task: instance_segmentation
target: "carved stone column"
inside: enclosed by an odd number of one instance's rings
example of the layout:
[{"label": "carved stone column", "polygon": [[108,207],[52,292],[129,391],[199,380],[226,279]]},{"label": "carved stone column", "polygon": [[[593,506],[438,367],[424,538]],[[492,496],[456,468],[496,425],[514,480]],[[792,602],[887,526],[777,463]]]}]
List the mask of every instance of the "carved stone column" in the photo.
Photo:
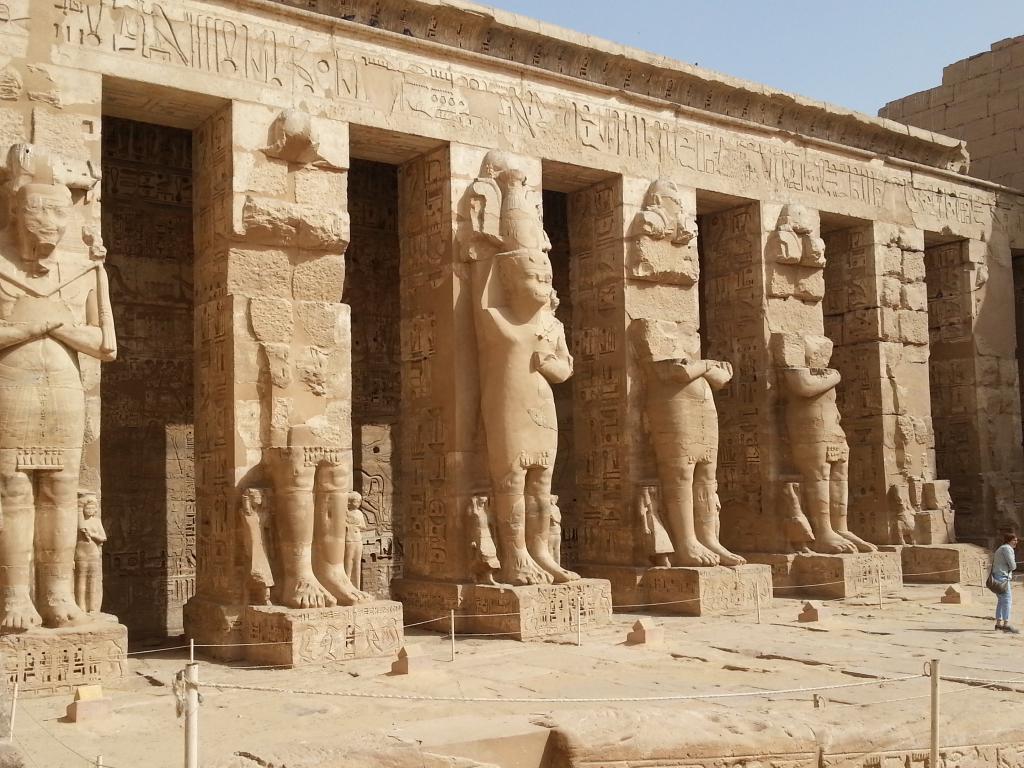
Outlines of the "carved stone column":
[{"label": "carved stone column", "polygon": [[905,580],[978,583],[988,558],[986,551],[955,543],[949,481],[937,479],[930,388],[928,314],[923,232],[878,222],[851,229],[835,231],[826,236],[826,294],[824,305],[826,332],[836,343],[834,366],[844,377],[838,400],[850,444],[850,515],[853,527],[872,541],[900,547]]},{"label": "carved stone column", "polygon": [[[558,326],[550,313],[534,335],[525,324],[502,326],[509,335],[478,344],[478,334],[489,332],[487,322],[500,322],[513,299],[505,282],[530,258],[542,286],[545,269],[550,270],[540,219],[540,163],[537,159],[455,144],[405,164],[400,170],[402,374],[402,503],[405,537],[405,577],[392,581],[392,594],[402,601],[409,621],[440,620],[431,626],[446,630],[448,611],[455,610],[459,631],[508,633],[522,638],[568,631],[575,626],[577,606],[584,624],[600,623],[610,617],[611,601],[607,583],[585,579],[552,584],[530,564],[518,570],[511,565],[509,546],[515,539],[506,519],[519,502],[528,505],[527,514],[545,513],[545,495],[517,502],[516,478],[520,470],[538,474],[555,460],[551,445],[535,443],[528,435],[555,428],[549,413],[529,405],[517,410],[518,394],[484,406],[483,367],[499,346],[509,342],[514,350],[533,337],[541,356],[509,363],[509,382],[543,364],[546,353],[553,350]],[[505,448],[522,438],[521,451],[507,462],[509,485],[496,476],[488,447],[500,447],[504,427],[509,430]],[[520,584],[495,586],[495,582],[512,580]]]},{"label": "carved stone column", "polygon": [[876,584],[880,576],[886,590],[900,587],[899,557],[889,554],[852,554],[872,547],[847,528],[846,500],[848,441],[843,435],[835,398],[844,385],[828,361],[831,352],[823,321],[824,271],[828,253],[821,240],[818,212],[800,206],[765,202],[710,215],[704,221],[702,236],[709,283],[706,306],[708,357],[732,361],[736,377],[718,400],[721,436],[720,481],[723,543],[754,561],[773,564],[776,588],[836,582],[804,593],[831,596],[854,594]]},{"label": "carved stone column", "polygon": [[196,133],[196,340],[197,594],[185,608],[186,631],[201,644],[249,643],[248,647],[212,647],[210,655],[279,664],[299,664],[394,652],[402,642],[401,607],[391,602],[367,602],[342,573],[345,510],[352,492],[351,330],[348,306],[341,303],[349,225],[347,211],[348,124],[234,101],[202,126]]},{"label": "carved stone column", "polygon": [[927,274],[931,352],[932,405],[935,422],[936,458],[939,474],[950,478],[950,490],[957,515],[957,532],[966,540],[990,545],[1004,529],[1019,528],[1022,497],[1022,456],[1015,327],[1008,319],[1013,317],[1013,283],[1009,247],[1003,235],[995,230],[990,241],[958,241],[925,249]]},{"label": "carved stone column", "polygon": [[[692,530],[712,531],[718,514],[713,453],[718,449],[713,402],[705,399],[701,413],[690,413],[696,402],[712,393],[701,373],[690,382],[660,382],[664,369],[670,379],[676,375],[674,360],[684,359],[685,366],[707,366],[700,345],[701,325],[695,191],[666,179],[652,180],[621,177],[570,195],[574,340],[578,341],[575,389],[578,507],[576,525],[581,543],[581,573],[611,580],[616,605],[662,604],[668,611],[696,615],[753,607],[759,598],[765,606],[771,599],[770,570],[765,566],[714,567],[723,556],[734,566],[739,560],[723,549],[712,553]],[[686,435],[675,429],[689,425]]]}]

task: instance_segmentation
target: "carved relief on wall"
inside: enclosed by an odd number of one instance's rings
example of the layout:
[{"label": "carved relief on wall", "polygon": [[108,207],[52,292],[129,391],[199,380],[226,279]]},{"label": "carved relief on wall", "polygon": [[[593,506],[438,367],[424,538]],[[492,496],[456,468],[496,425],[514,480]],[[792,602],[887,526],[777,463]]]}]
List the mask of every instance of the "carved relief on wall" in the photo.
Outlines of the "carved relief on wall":
[{"label": "carved relief on wall", "polygon": [[[36,145],[14,145],[9,152],[4,178],[11,214],[0,258],[0,484],[4,501],[3,528],[0,532],[0,632],[20,632],[36,626],[61,627],[84,623],[88,617],[75,600],[75,566],[83,447],[87,439],[87,403],[79,354],[106,362],[116,357],[116,343],[106,270],[103,265],[106,252],[93,226],[78,220],[65,162]],[[90,190],[94,181],[76,179],[72,182]],[[81,229],[74,231],[71,225],[77,221]]]}]

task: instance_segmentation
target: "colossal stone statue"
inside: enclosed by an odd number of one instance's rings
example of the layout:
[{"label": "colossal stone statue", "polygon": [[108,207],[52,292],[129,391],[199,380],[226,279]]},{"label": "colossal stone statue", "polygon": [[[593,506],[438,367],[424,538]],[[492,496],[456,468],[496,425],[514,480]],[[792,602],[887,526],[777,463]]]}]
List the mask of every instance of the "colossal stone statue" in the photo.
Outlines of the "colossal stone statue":
[{"label": "colossal stone statue", "polygon": [[565,582],[579,578],[556,563],[549,545],[551,518],[551,484],[558,439],[554,399],[550,384],[565,382],[572,374],[573,362],[566,343],[564,329],[552,312],[552,270],[548,255],[550,245],[523,171],[513,166],[505,154],[494,150],[483,159],[481,175],[470,191],[473,230],[489,247],[472,249],[474,309],[480,360],[481,406],[492,486],[491,503],[495,519],[501,565],[499,581],[515,585]]},{"label": "colossal stone statue", "polygon": [[88,613],[98,613],[102,605],[103,592],[102,549],[107,537],[99,515],[99,504],[95,493],[79,492],[79,516],[78,537],[75,553],[75,595],[77,606]]},{"label": "colossal stone statue", "polygon": [[847,527],[848,473],[849,449],[836,402],[836,388],[841,378],[839,372],[827,367],[832,353],[832,342],[825,336],[786,334],[775,334],[772,339],[784,399],[785,421],[793,463],[802,477],[802,502],[814,535],[810,547],[819,553],[834,554],[876,551],[876,547],[853,534]]},{"label": "colossal stone statue", "polygon": [[79,515],[78,494],[85,429],[85,395],[79,361],[80,353],[106,362],[115,358],[116,346],[103,259],[105,252],[92,230],[81,232],[92,259],[85,264],[63,259],[62,245],[72,209],[72,191],[55,175],[56,164],[47,153],[31,145],[14,145],[8,156],[7,175],[14,248],[0,258],[0,500],[4,514],[4,527],[0,535],[0,632],[19,632],[40,624],[56,628],[83,622],[85,615],[75,599],[74,574]]},{"label": "colossal stone statue", "polygon": [[699,336],[677,323],[641,320],[635,323],[638,353],[646,372],[646,412],[656,457],[660,484],[660,508],[673,548],[668,560],[675,566],[741,565],[745,559],[730,552],[720,543],[717,494],[718,419],[712,393],[727,384],[733,376],[730,363],[701,359]]}]

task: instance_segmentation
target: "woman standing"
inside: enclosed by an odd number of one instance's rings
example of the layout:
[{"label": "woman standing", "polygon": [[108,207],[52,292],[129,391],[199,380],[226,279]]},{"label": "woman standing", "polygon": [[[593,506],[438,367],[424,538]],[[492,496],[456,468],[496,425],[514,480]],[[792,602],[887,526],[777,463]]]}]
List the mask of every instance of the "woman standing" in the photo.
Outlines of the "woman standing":
[{"label": "woman standing", "polygon": [[1004,543],[994,553],[991,571],[991,579],[994,583],[993,592],[1002,587],[1002,591],[997,591],[997,600],[995,624],[995,630],[1016,634],[1020,632],[1009,624],[1012,602],[1012,575],[1016,567],[1015,551],[1018,541],[1016,534],[1008,533],[1004,535]]}]

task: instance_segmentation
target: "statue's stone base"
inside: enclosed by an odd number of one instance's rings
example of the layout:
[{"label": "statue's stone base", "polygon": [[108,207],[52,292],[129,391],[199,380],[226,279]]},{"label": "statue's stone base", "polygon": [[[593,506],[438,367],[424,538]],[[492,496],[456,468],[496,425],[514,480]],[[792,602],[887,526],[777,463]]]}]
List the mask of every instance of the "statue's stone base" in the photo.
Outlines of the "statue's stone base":
[{"label": "statue's stone base", "polygon": [[610,620],[612,611],[612,587],[606,580],[584,579],[564,584],[516,587],[445,583],[407,578],[393,580],[391,587],[392,596],[403,603],[408,623],[427,622],[420,626],[426,629],[448,632],[450,624],[449,612],[455,610],[456,634],[473,635],[493,635],[525,640],[576,631],[579,626],[586,628],[603,624]]},{"label": "statue's stone base", "polygon": [[243,641],[242,622],[245,605],[227,605],[205,597],[193,596],[185,605],[183,609],[184,626],[187,637],[194,639],[197,645],[204,646],[200,649],[203,656],[224,661],[232,661],[246,658],[245,648],[240,645]]},{"label": "statue's stone base", "polygon": [[991,554],[986,550],[973,544],[941,544],[939,545],[898,545],[881,547],[886,551],[898,552],[901,557],[904,583],[943,583],[948,584],[983,585],[991,566]]},{"label": "statue's stone base", "polygon": [[404,643],[402,604],[392,601],[374,601],[358,605],[303,610],[274,606],[246,606],[243,616],[243,638],[245,659],[255,664],[281,666],[290,668],[363,658],[394,656]]},{"label": "statue's stone base", "polygon": [[899,593],[903,585],[901,556],[897,552],[877,551],[879,552],[835,555],[821,554],[797,554],[743,553],[749,562],[771,565],[776,597],[822,598],[877,597],[880,580],[883,594]]},{"label": "statue's stone base", "polygon": [[17,681],[20,695],[46,695],[67,693],[81,685],[110,683],[124,677],[127,659],[128,637],[127,628],[117,622],[117,617],[101,614],[89,624],[59,629],[39,628],[20,633],[0,635],[0,657],[4,678],[12,684]]},{"label": "statue's stone base", "polygon": [[697,616],[718,615],[735,611],[756,610],[759,602],[761,607],[770,607],[772,596],[772,568],[763,564],[748,564],[735,567],[643,567],[600,565],[584,565],[577,568],[584,576],[609,580],[615,609],[630,612],[650,612]]}]

